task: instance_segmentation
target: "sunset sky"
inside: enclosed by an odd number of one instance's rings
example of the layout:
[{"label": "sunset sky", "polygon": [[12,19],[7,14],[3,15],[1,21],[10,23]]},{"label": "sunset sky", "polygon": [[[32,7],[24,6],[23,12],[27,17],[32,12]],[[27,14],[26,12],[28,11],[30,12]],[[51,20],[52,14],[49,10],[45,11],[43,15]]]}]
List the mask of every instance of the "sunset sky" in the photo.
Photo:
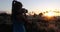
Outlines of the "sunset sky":
[{"label": "sunset sky", "polygon": [[[17,0],[21,2],[22,2],[24,8],[26,8],[29,12],[32,11],[36,13],[42,12],[45,11],[51,11],[49,10],[53,11],[57,9],[58,10],[60,10],[60,0]],[[0,12],[2,10],[7,12],[10,13],[11,13],[11,4],[13,0],[0,0]]]}]

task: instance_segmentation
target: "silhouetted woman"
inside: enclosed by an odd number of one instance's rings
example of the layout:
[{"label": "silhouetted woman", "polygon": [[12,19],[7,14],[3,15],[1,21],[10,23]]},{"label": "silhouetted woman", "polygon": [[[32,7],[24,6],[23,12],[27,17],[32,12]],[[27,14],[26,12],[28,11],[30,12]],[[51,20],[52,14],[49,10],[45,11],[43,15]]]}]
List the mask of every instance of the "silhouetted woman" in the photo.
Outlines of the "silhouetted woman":
[{"label": "silhouetted woman", "polygon": [[21,11],[22,7],[22,4],[19,2],[14,0],[12,4],[12,15],[13,27],[13,32],[25,32],[23,20],[21,19],[23,19],[23,15]]}]

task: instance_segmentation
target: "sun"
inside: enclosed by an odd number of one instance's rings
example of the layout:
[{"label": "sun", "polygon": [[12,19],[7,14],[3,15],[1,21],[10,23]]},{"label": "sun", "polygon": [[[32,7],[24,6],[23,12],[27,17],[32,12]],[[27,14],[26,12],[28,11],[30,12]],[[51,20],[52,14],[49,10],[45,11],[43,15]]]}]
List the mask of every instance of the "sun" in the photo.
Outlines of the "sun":
[{"label": "sun", "polygon": [[53,12],[47,12],[49,13],[45,13],[44,16],[46,16],[50,17],[55,16],[55,13]]},{"label": "sun", "polygon": [[48,14],[47,12],[47,16],[54,16],[54,13],[53,12],[49,12]]},{"label": "sun", "polygon": [[54,20],[55,14],[55,13],[51,11],[50,13],[50,11],[44,14],[45,19],[44,17],[44,19],[50,21],[50,20]]}]

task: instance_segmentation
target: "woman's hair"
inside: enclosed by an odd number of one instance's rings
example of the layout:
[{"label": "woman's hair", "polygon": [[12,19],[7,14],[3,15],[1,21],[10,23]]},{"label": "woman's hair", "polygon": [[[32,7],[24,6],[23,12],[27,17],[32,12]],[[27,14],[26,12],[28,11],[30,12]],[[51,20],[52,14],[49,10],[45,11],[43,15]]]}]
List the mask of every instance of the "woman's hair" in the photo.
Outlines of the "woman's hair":
[{"label": "woman's hair", "polygon": [[21,2],[15,1],[15,8],[17,9],[21,9],[22,7],[23,6]]}]

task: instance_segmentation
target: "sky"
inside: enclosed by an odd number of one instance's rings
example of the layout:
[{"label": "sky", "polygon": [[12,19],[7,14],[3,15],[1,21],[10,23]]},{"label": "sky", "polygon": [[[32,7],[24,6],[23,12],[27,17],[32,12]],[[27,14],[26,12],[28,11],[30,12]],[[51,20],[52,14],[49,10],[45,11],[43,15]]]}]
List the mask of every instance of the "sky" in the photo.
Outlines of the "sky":
[{"label": "sky", "polygon": [[[60,10],[60,0],[16,0],[19,1],[23,4],[23,8],[26,8],[29,12],[33,11],[33,12],[37,13],[48,10],[53,10],[57,9]],[[0,11],[6,11],[7,13],[11,13],[11,12],[12,7],[11,9],[12,5],[11,5],[13,0],[0,0]]]}]

